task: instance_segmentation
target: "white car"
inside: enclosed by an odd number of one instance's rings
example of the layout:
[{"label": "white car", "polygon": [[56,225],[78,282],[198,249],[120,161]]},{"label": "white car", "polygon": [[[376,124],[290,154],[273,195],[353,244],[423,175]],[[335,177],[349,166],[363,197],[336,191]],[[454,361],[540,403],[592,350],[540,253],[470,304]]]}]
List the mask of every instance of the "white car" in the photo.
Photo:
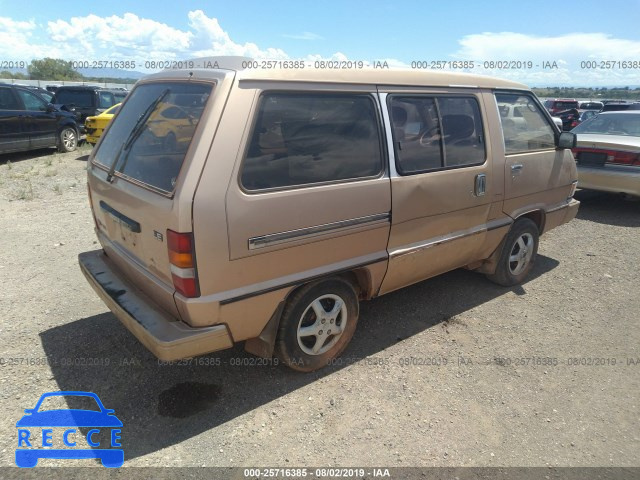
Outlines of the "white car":
[{"label": "white car", "polygon": [[597,190],[640,196],[640,111],[621,111],[619,112],[604,112],[597,115],[575,127],[572,131],[577,134],[577,144],[573,151],[578,167],[578,188]]}]

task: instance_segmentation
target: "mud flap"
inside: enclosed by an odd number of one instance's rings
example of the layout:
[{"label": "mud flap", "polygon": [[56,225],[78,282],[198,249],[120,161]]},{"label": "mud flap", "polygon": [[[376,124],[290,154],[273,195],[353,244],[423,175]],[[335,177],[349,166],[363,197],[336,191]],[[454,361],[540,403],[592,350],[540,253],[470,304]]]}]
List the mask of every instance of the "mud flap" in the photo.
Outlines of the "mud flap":
[{"label": "mud flap", "polygon": [[258,337],[253,338],[246,340],[244,347],[247,352],[262,358],[272,358],[278,331],[278,328],[285,301],[280,302],[274,313]]}]

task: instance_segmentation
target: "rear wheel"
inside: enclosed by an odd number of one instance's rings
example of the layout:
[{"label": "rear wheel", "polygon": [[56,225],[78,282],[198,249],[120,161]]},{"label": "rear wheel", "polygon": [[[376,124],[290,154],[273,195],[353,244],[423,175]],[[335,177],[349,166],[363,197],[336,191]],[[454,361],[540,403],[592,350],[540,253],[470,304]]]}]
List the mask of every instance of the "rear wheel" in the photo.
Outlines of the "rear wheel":
[{"label": "rear wheel", "polygon": [[516,221],[507,236],[499,259],[495,273],[486,276],[493,282],[503,286],[513,286],[522,283],[533,267],[537,254],[539,242],[539,233],[537,225],[530,219],[524,218]]},{"label": "rear wheel", "polygon": [[277,353],[284,363],[296,370],[308,372],[321,368],[337,357],[345,349],[355,332],[359,311],[357,294],[349,283],[341,279],[336,278],[308,285],[295,292],[287,302],[281,318],[277,340]]},{"label": "rear wheel", "polygon": [[60,133],[59,138],[58,151],[63,153],[75,151],[77,147],[78,143],[78,137],[77,133],[75,129],[71,127],[65,127]]}]

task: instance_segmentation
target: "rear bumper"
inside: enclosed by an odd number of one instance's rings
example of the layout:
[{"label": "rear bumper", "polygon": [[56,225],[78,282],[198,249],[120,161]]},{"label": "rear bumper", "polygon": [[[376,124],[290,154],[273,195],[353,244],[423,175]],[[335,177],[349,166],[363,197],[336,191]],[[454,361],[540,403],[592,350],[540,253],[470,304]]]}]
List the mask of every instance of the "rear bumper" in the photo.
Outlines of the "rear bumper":
[{"label": "rear bumper", "polygon": [[161,360],[168,361],[191,357],[232,347],[233,342],[225,325],[218,325],[194,328],[169,315],[126,279],[112,263],[102,250],[81,253],[78,258],[80,267],[88,282],[112,312],[136,338]]},{"label": "rear bumper", "polygon": [[617,193],[626,193],[632,195],[640,196],[640,168],[636,166],[606,165],[603,167],[588,167],[578,165],[578,187],[584,189],[589,189]]}]

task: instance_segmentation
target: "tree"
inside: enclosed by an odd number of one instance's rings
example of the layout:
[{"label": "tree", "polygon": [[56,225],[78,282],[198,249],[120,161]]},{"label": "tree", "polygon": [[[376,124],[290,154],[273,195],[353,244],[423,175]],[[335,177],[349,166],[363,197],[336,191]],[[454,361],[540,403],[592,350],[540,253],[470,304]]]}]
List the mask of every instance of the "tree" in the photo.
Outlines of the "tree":
[{"label": "tree", "polygon": [[32,60],[30,64],[27,68],[31,79],[46,80],[80,80],[83,78],[81,74],[72,68],[72,63],[61,59],[45,58],[41,60]]},{"label": "tree", "polygon": [[27,79],[27,76],[19,72],[13,73],[7,70],[4,70],[0,72],[0,78],[7,79]]}]

